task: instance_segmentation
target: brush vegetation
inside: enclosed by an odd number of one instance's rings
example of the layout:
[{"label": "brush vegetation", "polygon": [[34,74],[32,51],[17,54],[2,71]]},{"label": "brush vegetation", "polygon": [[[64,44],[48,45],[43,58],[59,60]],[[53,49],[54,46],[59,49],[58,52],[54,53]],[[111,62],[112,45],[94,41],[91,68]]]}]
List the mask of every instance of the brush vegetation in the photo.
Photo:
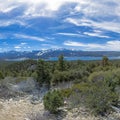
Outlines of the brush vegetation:
[{"label": "brush vegetation", "polygon": [[[36,80],[40,87],[44,86],[45,84],[48,89],[48,93],[45,95],[43,100],[45,109],[53,113],[56,113],[63,104],[65,100],[70,108],[85,106],[92,113],[96,115],[106,115],[104,114],[109,113],[113,110],[111,106],[115,106],[118,107],[120,103],[120,61],[118,60],[114,60],[110,61],[105,55],[101,61],[65,61],[63,55],[60,55],[58,61],[49,61],[39,60],[37,61],[33,60],[29,60],[18,62],[7,63],[3,62],[3,64],[0,64],[0,81],[4,81],[4,78],[9,76],[13,77],[24,78],[28,77],[32,77]],[[58,88],[60,83],[67,84],[68,84],[68,86],[63,88],[59,88],[58,90],[54,90],[54,88]],[[73,83],[71,84],[69,86],[69,83]]]}]

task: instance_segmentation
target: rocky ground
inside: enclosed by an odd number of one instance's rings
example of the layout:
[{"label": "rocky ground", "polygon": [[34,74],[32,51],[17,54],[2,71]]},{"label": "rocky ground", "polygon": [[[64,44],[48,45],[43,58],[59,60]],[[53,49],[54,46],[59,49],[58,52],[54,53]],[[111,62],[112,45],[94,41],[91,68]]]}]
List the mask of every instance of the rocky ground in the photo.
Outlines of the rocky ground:
[{"label": "rocky ground", "polygon": [[18,79],[16,78],[12,78],[8,77],[10,78],[5,78],[3,83],[1,83],[0,88],[0,120],[120,120],[120,112],[111,114],[107,117],[96,117],[92,115],[84,108],[74,109],[70,110],[65,108],[62,108],[63,112],[62,113],[57,115],[57,116],[52,115],[45,111],[44,108],[42,101],[42,98],[47,91],[44,86],[41,90],[37,90],[35,81],[31,78],[27,78],[27,80],[25,80],[18,82]]},{"label": "rocky ground", "polygon": [[28,114],[33,111],[37,112],[42,110],[43,112],[43,104],[40,103],[36,105],[31,103],[29,99],[27,98],[22,98],[24,99],[15,100],[9,99],[11,100],[5,100],[7,101],[0,100],[0,120],[27,120],[26,117],[27,119],[27,114]]},{"label": "rocky ground", "polygon": [[[0,103],[0,120],[120,120],[120,113],[114,113],[110,115],[107,117],[96,117],[89,114],[84,108],[76,109],[71,110],[67,111],[64,109],[66,114],[62,115],[58,115],[57,117],[53,117],[53,115],[51,115],[44,111],[44,107],[42,102],[39,102],[41,101],[35,103],[31,102],[30,96],[28,96],[26,97],[14,100],[12,99],[6,100],[2,100],[1,98]],[[33,119],[33,117],[35,113],[39,113],[40,117],[36,117],[36,119]]]}]

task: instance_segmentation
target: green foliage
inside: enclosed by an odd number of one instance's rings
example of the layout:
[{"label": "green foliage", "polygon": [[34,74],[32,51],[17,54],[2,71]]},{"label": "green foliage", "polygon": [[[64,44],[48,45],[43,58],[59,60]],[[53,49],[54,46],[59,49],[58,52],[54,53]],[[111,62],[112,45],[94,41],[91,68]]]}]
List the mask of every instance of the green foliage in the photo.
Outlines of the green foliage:
[{"label": "green foliage", "polygon": [[32,73],[31,76],[32,77],[36,79],[37,79],[37,72],[36,71]]},{"label": "green foliage", "polygon": [[111,89],[108,85],[101,81],[94,83],[85,83],[77,84],[73,85],[73,87],[68,91],[70,92],[66,91],[71,94],[67,94],[69,95],[69,100],[72,107],[78,107],[82,105],[84,105],[88,108],[89,108],[92,113],[96,115],[99,114],[104,115],[104,113],[109,112],[111,109],[111,105],[117,105],[118,103],[118,95],[113,91]]},{"label": "green foliage", "polygon": [[111,91],[110,86],[109,88],[106,84],[102,83],[98,83],[94,85],[93,84],[90,88],[88,92],[89,94],[87,96],[86,103],[85,103],[87,107],[89,107],[92,111],[94,114],[99,114],[104,115],[104,113],[109,112],[111,109],[111,105],[116,105],[118,101],[118,96],[115,92]]},{"label": "green foliage", "polygon": [[94,72],[89,76],[89,80],[92,82],[104,81],[104,83],[108,85],[112,90],[114,90],[116,86],[120,85],[120,69],[112,69],[114,70],[104,71]]},{"label": "green foliage", "polygon": [[63,97],[65,98],[69,98],[72,93],[72,89],[68,88],[64,89],[63,89],[60,91]]},{"label": "green foliage", "polygon": [[35,71],[36,67],[37,61],[33,60],[27,60],[23,61],[15,62],[11,62],[9,63],[8,61],[8,65],[5,66],[4,64],[5,67],[4,68],[3,66],[4,70],[6,76],[18,77],[16,76],[30,77],[31,74]]},{"label": "green foliage", "polygon": [[50,73],[48,69],[47,64],[44,60],[39,60],[37,64],[37,82],[40,84],[38,85],[47,84],[49,87],[50,83]]},{"label": "green foliage", "polygon": [[60,55],[58,59],[57,68],[57,70],[61,71],[65,71],[66,70],[66,66],[65,62],[64,57],[63,55]]},{"label": "green foliage", "polygon": [[73,85],[72,89],[71,87],[72,91],[71,93],[72,93],[69,98],[70,102],[70,106],[73,107],[77,107],[85,105],[85,101],[86,101],[88,95],[88,91],[90,87],[90,84],[86,83],[80,83],[82,84],[77,84]]},{"label": "green foliage", "polygon": [[70,74],[66,71],[63,72],[57,71],[56,70],[52,76],[52,85],[59,84],[57,83],[68,81],[70,80]]},{"label": "green foliage", "polygon": [[0,72],[0,79],[3,79],[4,77],[1,71]]},{"label": "green foliage", "polygon": [[103,56],[102,61],[102,66],[104,67],[108,65],[109,65],[109,60],[107,56]]},{"label": "green foliage", "polygon": [[57,109],[62,106],[64,102],[63,99],[62,94],[61,96],[61,92],[54,90],[55,91],[49,92],[45,95],[43,101],[44,99],[44,105],[45,109],[51,112],[51,113],[55,113],[59,110]]},{"label": "green foliage", "polygon": [[86,81],[87,80],[87,76],[89,76],[89,72],[87,71],[85,70],[87,69],[73,69],[75,70],[63,71],[54,71],[54,73],[52,75],[52,82],[51,80],[52,84],[52,85],[59,84],[57,83],[64,82],[73,81],[74,83],[78,82],[81,83],[79,82]]},{"label": "green foliage", "polygon": [[117,107],[118,97],[117,93],[119,93],[120,83],[120,61],[118,60],[110,60],[106,57],[105,57],[100,61],[65,61],[63,55],[60,55],[58,61],[47,61],[41,60],[37,61],[33,60],[25,60],[27,61],[5,63],[5,65],[4,66],[1,62],[0,65],[0,79],[2,79],[4,75],[5,76],[12,76],[12,80],[14,78],[19,82],[26,77],[31,76],[38,80],[39,85],[47,84],[50,88],[50,85],[55,85],[62,82],[66,84],[70,82],[70,83],[74,84],[71,88],[65,89],[65,88],[59,91],[48,92],[45,96],[44,99],[44,103],[45,109],[49,110],[51,112],[55,113],[62,104],[63,106],[63,96],[68,103],[74,107],[78,106],[83,105],[90,109],[94,114],[103,114],[111,109],[111,105],[116,105]]}]

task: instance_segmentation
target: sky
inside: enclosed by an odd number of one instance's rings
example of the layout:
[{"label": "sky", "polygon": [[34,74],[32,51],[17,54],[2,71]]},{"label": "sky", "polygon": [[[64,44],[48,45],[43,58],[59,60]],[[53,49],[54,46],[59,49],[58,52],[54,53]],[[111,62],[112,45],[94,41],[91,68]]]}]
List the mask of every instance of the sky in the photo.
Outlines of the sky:
[{"label": "sky", "polygon": [[18,51],[25,51],[53,49],[63,48],[70,49],[74,49],[88,51],[120,51],[120,0],[0,0],[0,52],[15,50]]}]

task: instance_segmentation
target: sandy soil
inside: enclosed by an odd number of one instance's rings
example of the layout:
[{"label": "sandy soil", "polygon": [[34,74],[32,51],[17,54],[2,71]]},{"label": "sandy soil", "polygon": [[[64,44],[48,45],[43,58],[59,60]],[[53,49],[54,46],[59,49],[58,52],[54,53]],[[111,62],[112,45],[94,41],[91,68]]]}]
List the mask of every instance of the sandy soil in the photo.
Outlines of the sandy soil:
[{"label": "sandy soil", "polygon": [[[19,100],[12,100],[12,99],[4,101],[2,100],[0,100],[0,120],[29,120],[28,118],[28,114],[33,113],[33,112],[38,113],[38,112],[42,115],[44,112],[44,107],[42,103],[34,104],[31,103],[29,99],[29,96],[28,98],[26,97],[27,98],[23,98]],[[62,120],[120,120],[120,113],[117,113],[110,116],[110,119],[108,118],[100,118],[93,116],[88,113],[82,108],[80,108],[82,109],[78,111],[77,109],[73,109],[73,110],[68,112],[67,110],[67,115],[63,119],[59,119]]]},{"label": "sandy soil", "polygon": [[37,111],[35,112],[40,111],[38,112],[43,111],[43,104],[40,103],[40,104],[35,105],[31,104],[31,103],[27,98],[22,100],[17,101],[13,101],[12,99],[8,101],[0,101],[0,120],[27,120],[26,118],[28,113],[32,112],[33,111]]}]

